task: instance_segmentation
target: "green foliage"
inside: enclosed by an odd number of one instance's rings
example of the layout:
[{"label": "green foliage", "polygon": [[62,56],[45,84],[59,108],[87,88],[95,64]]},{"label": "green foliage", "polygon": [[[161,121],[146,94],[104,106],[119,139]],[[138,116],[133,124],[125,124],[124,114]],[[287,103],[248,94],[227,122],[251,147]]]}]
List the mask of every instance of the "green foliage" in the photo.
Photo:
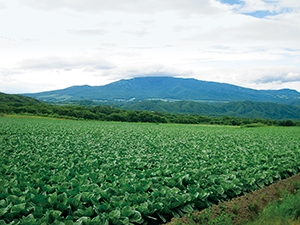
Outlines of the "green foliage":
[{"label": "green foliage", "polygon": [[258,214],[259,210],[259,202],[256,200],[251,203],[249,203],[248,207],[250,211],[254,213],[254,214]]},{"label": "green foliage", "polygon": [[21,221],[28,224],[66,223],[71,224],[126,224],[161,223],[175,216],[179,217],[196,209],[202,209],[216,203],[256,189],[299,172],[300,168],[299,128],[270,127],[253,129],[237,129],[233,127],[176,125],[166,124],[148,124],[42,119],[29,119],[0,117],[0,219],[6,223],[17,223]]},{"label": "green foliage", "polygon": [[191,220],[195,222],[190,224],[198,224],[215,225],[232,225],[231,221],[231,217],[230,215],[225,213],[226,212],[222,212],[221,215],[215,216],[213,219],[213,217],[210,210],[207,210],[203,213],[199,215],[201,216],[191,216]]},{"label": "green foliage", "polygon": [[[83,120],[117,121],[128,122],[147,122],[159,124],[160,123],[172,123],[195,124],[210,124],[229,125],[247,127],[252,127],[258,124],[263,125],[294,126],[300,125],[300,122],[296,122],[291,120],[283,120],[255,119],[243,118],[228,116],[219,117],[205,116],[201,116],[201,111],[196,114],[169,114],[171,113],[153,111],[150,107],[142,108],[144,110],[128,110],[116,108],[109,106],[96,106],[88,107],[67,103],[64,105],[51,105],[39,102],[37,100],[26,97],[15,95],[0,94],[0,117],[4,115],[4,113],[9,114],[19,114],[43,116],[72,119]],[[288,110],[290,114],[282,113],[288,117],[293,114],[295,118],[300,118],[299,112],[299,108],[296,107],[298,111]],[[211,109],[206,112],[202,114],[215,115],[218,110],[210,105]],[[176,103],[162,103],[165,104],[170,104],[172,109],[176,109],[173,104],[178,104]],[[192,104],[193,109],[194,108],[193,104],[201,104],[199,103],[190,103],[188,105]],[[226,114],[222,109],[220,115]],[[248,102],[247,102],[244,104],[253,104]],[[280,113],[285,110],[280,109]],[[237,111],[236,116],[240,115]],[[239,104],[241,103],[235,103],[232,105]],[[263,103],[254,103],[257,104],[265,104]],[[206,108],[202,106],[199,108]]]},{"label": "green foliage", "polygon": [[250,123],[252,124],[247,124],[240,126],[243,128],[254,128],[261,127],[265,127],[266,125],[262,123]]},{"label": "green foliage", "polygon": [[259,214],[259,216],[252,222],[246,224],[248,225],[252,225],[273,224],[297,224],[300,220],[300,192],[299,190],[296,194],[292,195],[291,195],[286,192],[282,199],[283,200],[273,202],[263,210],[263,212]]},{"label": "green foliage", "polygon": [[209,116],[224,116],[244,118],[252,118],[250,119],[259,118],[281,120],[293,119],[300,120],[300,108],[296,106],[281,104],[266,102],[258,102],[244,101],[236,102],[220,103],[214,102],[210,103],[191,101],[167,101],[155,100],[149,101],[144,101],[129,102],[119,103],[115,103],[115,105],[125,109],[134,110],[142,110],[155,111],[167,113],[194,114]]}]

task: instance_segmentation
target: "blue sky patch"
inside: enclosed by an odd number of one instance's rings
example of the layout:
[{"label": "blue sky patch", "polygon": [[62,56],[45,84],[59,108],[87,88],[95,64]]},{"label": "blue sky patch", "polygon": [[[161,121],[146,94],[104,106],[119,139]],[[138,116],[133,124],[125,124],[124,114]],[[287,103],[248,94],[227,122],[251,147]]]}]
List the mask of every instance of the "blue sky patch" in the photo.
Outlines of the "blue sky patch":
[{"label": "blue sky patch", "polygon": [[[283,9],[280,11],[276,11],[276,12],[268,10],[258,10],[250,12],[243,12],[243,10],[242,10],[245,6],[245,1],[243,0],[219,0],[219,2],[223,4],[234,5],[238,5],[240,9],[238,10],[236,10],[236,12],[241,13],[245,15],[247,15],[258,18],[263,18],[269,16],[275,16],[279,14],[281,14],[285,12],[289,11],[289,9]],[[276,3],[272,0],[264,0],[264,2],[269,3]]]},{"label": "blue sky patch", "polygon": [[234,5],[235,4],[239,4],[243,3],[239,0],[220,0],[221,3],[226,4]]},{"label": "blue sky patch", "polygon": [[273,12],[265,10],[261,10],[263,11],[258,11],[247,13],[243,13],[243,14],[259,18],[263,18],[267,16],[274,16],[280,14],[279,12]]}]

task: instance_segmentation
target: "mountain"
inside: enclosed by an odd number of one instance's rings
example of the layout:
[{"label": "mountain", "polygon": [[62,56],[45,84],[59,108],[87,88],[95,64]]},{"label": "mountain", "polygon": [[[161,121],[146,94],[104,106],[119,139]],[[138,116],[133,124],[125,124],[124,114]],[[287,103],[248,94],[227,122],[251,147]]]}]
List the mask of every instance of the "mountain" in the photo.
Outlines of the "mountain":
[{"label": "mountain", "polygon": [[300,93],[294,90],[287,89],[277,90],[257,90],[224,83],[210,82],[198,80],[190,78],[186,79],[182,78],[166,77],[139,77],[126,80],[125,79],[102,86],[90,86],[86,85],[82,86],[74,86],[64,89],[45,92],[24,94],[26,96],[30,96],[42,101],[55,102],[59,102],[77,100],[90,100],[103,102],[120,101],[158,100],[165,100],[172,101],[185,100],[209,102],[223,102],[242,101],[267,102],[272,102],[289,104],[300,105]]}]

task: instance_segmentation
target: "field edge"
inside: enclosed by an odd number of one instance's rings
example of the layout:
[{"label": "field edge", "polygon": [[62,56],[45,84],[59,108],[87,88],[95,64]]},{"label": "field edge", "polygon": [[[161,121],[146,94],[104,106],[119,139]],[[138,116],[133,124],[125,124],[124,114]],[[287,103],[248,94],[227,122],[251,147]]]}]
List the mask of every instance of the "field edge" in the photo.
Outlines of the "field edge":
[{"label": "field edge", "polygon": [[229,201],[219,203],[201,211],[196,211],[190,214],[186,215],[181,218],[174,218],[169,222],[165,225],[203,224],[218,224],[220,223],[230,225],[242,225],[255,220],[258,216],[267,206],[271,205],[276,201],[281,201],[288,194],[294,194],[300,190],[300,173],[299,173],[288,178],[284,179],[258,190],[252,192],[245,195],[234,198]]}]

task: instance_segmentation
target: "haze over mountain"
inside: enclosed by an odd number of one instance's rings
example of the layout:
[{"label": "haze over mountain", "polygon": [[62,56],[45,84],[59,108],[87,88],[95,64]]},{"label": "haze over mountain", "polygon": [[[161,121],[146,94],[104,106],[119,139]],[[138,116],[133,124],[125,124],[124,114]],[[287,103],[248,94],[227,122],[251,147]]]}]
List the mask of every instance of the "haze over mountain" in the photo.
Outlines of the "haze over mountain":
[{"label": "haze over mountain", "polygon": [[182,78],[166,77],[138,77],[132,79],[122,80],[101,86],[90,86],[86,85],[80,86],[74,86],[64,89],[45,92],[22,94],[28,96],[33,97],[39,100],[51,102],[58,102],[78,100],[88,100],[104,102],[154,100],[177,101],[187,100],[189,101],[218,102],[247,101],[262,102],[269,102],[300,105],[300,93],[294,90],[289,89],[273,90],[257,90],[224,83],[210,82],[198,80],[190,78],[186,79]]}]

